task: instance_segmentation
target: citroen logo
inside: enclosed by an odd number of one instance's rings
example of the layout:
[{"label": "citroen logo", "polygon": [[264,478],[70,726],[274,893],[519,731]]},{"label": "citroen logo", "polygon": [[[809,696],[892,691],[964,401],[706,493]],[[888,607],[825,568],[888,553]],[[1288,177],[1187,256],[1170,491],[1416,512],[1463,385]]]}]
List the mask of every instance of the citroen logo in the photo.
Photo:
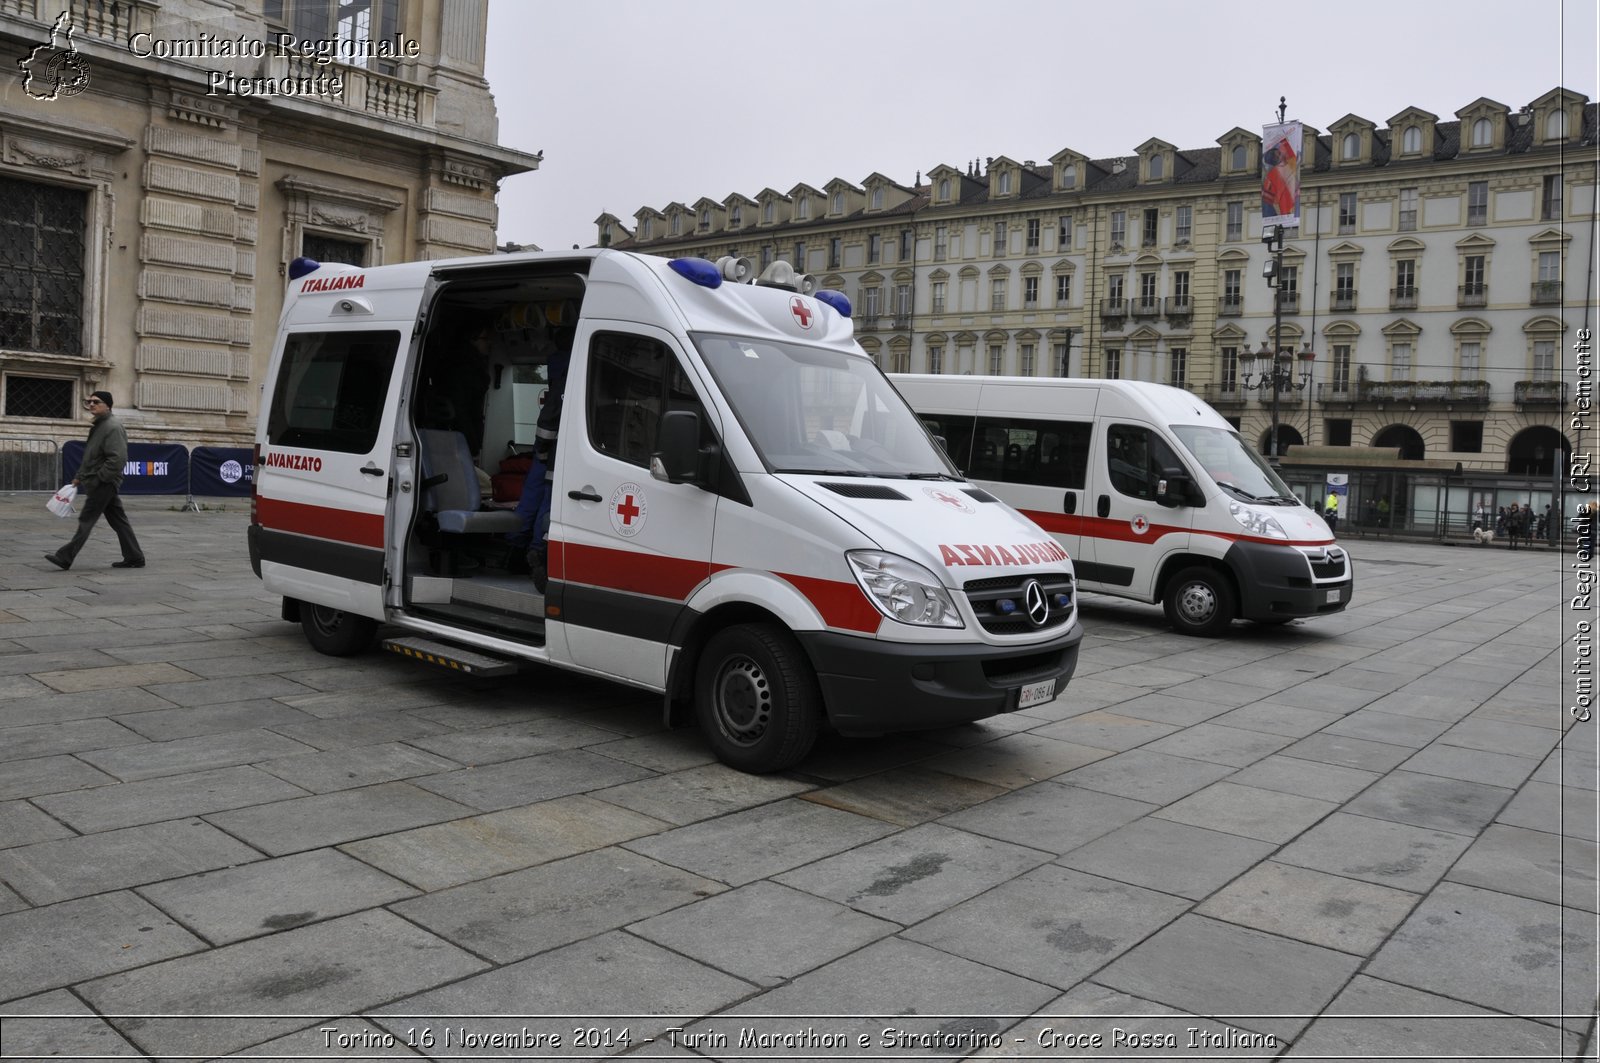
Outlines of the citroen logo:
[{"label": "citroen logo", "polygon": [[1024,600],[1028,617],[1035,627],[1041,627],[1046,623],[1049,613],[1048,605],[1042,588],[1037,580],[1031,579],[1024,586]]}]

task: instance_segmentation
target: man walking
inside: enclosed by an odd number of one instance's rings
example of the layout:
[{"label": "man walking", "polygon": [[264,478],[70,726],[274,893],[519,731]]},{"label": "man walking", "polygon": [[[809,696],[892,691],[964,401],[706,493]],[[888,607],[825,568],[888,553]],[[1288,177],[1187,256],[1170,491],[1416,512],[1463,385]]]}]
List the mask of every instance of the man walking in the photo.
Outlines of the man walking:
[{"label": "man walking", "polygon": [[128,458],[126,429],[112,413],[113,397],[108,391],[95,391],[85,404],[94,418],[77,475],[72,481],[85,499],[74,538],[54,553],[46,555],[46,560],[64,570],[69,569],[102,514],[118,538],[123,558],[111,566],[118,568],[141,568],[145,566],[145,558],[120,500],[118,492]]},{"label": "man walking", "polygon": [[1331,532],[1336,533],[1339,511],[1339,495],[1330,489],[1324,505],[1324,518]]}]

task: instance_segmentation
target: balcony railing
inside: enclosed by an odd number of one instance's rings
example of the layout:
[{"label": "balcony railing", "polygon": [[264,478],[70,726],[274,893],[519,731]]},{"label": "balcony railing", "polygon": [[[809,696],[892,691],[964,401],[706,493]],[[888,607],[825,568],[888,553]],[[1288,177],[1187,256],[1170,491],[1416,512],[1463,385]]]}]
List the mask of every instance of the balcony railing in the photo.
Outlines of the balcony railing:
[{"label": "balcony railing", "polygon": [[1415,310],[1418,305],[1417,291],[1414,285],[1392,287],[1390,294],[1390,309],[1395,310]]},{"label": "balcony railing", "polygon": [[1412,405],[1447,405],[1488,406],[1490,399],[1490,390],[1487,381],[1360,381],[1357,387],[1357,401],[1382,404],[1401,403]]},{"label": "balcony railing", "polygon": [[1354,311],[1357,303],[1357,292],[1353,289],[1337,289],[1330,295],[1330,311]]},{"label": "balcony railing", "polygon": [[432,128],[435,122],[436,89],[357,66],[334,64],[332,70],[304,56],[268,56],[263,65],[264,72],[270,76],[304,79],[337,73],[344,83],[342,96],[307,97],[333,101],[372,116]]},{"label": "balcony railing", "polygon": [[1537,281],[1532,284],[1530,299],[1531,305],[1552,305],[1559,304],[1562,300],[1562,284],[1558,281]]},{"label": "balcony railing", "polygon": [[1157,316],[1161,309],[1161,303],[1159,298],[1151,297],[1141,297],[1133,301],[1133,316],[1141,318]]},{"label": "balcony railing", "polygon": [[905,329],[911,327],[912,316],[909,311],[897,313],[893,316],[891,327],[895,329]]},{"label": "balcony railing", "polygon": [[1108,318],[1121,318],[1127,316],[1128,310],[1128,300],[1117,298],[1109,298],[1101,300],[1101,316]]},{"label": "balcony railing", "polygon": [[1278,305],[1284,314],[1297,314],[1299,310],[1299,296],[1297,292],[1278,292]]},{"label": "balcony railing", "polygon": [[1239,316],[1243,314],[1242,303],[1242,298],[1224,296],[1218,308],[1218,316]]},{"label": "balcony railing", "polygon": [[1567,382],[1557,380],[1524,380],[1514,383],[1514,401],[1519,406],[1548,406],[1552,405],[1565,406],[1567,399]]},{"label": "balcony railing", "polygon": [[1487,306],[1487,286],[1482,284],[1469,284],[1458,287],[1458,308],[1480,308]]},{"label": "balcony railing", "polygon": [[1200,389],[1199,394],[1208,403],[1213,406],[1236,406],[1244,404],[1249,393],[1240,389],[1236,385],[1218,384],[1207,384]]},{"label": "balcony railing", "polygon": [[1317,401],[1324,403],[1352,403],[1356,401],[1356,394],[1349,379],[1328,383],[1320,383],[1316,384],[1317,392]]},{"label": "balcony railing", "polygon": [[1186,296],[1174,296],[1165,298],[1165,312],[1168,317],[1175,318],[1192,316],[1193,310],[1192,300]]},{"label": "balcony railing", "polygon": [[880,316],[877,314],[862,314],[856,318],[858,328],[862,331],[875,331],[879,328]]}]

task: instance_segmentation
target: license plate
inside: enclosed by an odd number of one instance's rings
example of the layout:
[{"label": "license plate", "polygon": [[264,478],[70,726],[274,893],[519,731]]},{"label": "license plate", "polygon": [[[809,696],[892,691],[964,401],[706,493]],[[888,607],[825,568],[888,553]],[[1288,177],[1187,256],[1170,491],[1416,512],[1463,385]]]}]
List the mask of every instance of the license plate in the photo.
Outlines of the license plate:
[{"label": "license plate", "polygon": [[1325,599],[1326,603],[1337,603],[1340,599],[1340,590],[1336,589],[1325,591],[1326,596]]},{"label": "license plate", "polygon": [[1025,708],[1050,701],[1055,695],[1056,680],[1048,681],[1024,687],[1020,690],[1018,708]]}]

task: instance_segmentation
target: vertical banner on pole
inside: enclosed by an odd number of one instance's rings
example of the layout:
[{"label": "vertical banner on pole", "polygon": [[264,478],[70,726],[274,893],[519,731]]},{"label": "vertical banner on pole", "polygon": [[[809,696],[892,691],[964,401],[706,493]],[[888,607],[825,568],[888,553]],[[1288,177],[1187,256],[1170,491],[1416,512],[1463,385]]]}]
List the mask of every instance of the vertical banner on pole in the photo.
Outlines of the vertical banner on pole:
[{"label": "vertical banner on pole", "polygon": [[1295,229],[1300,226],[1300,162],[1302,157],[1303,127],[1299,121],[1263,126],[1262,187],[1262,221]]}]

